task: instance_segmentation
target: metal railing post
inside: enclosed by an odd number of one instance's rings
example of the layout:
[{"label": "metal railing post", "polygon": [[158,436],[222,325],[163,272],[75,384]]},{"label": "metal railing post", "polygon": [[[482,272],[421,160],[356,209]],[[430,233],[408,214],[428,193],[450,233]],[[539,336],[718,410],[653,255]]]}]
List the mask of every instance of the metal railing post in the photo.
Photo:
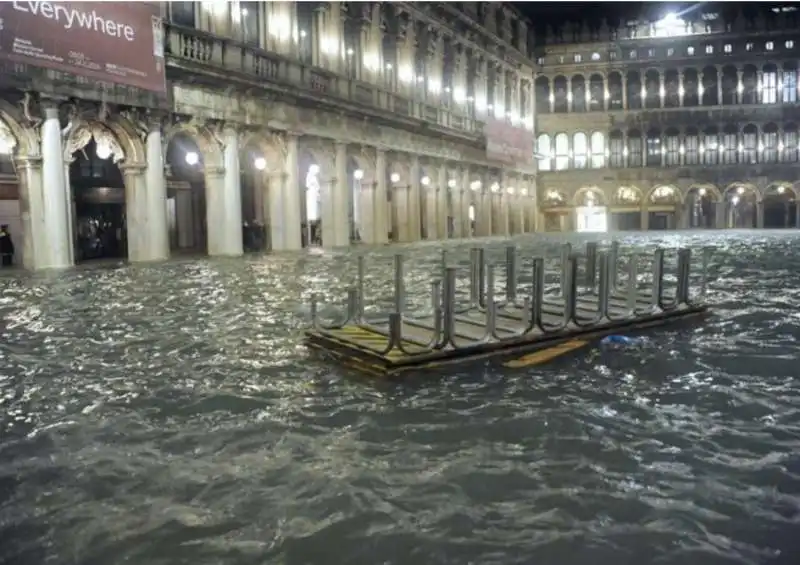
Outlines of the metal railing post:
[{"label": "metal railing post", "polygon": [[586,245],[586,258],[585,277],[584,284],[587,290],[588,290],[593,294],[596,288],[597,276],[597,266],[598,242],[588,242]]},{"label": "metal railing post", "polygon": [[517,297],[517,260],[516,247],[512,246],[508,246],[506,249],[506,263],[505,267],[506,285],[506,300],[509,304],[515,302]]}]

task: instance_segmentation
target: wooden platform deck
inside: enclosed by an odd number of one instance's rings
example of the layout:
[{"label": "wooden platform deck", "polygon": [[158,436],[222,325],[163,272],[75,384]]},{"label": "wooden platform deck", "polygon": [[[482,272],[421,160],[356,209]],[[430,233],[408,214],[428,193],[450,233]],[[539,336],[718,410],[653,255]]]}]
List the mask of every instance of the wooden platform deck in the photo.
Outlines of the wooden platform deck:
[{"label": "wooden platform deck", "polygon": [[[648,295],[642,294],[637,297],[637,316],[627,316],[626,301],[617,295],[609,298],[609,313],[615,320],[606,319],[591,324],[598,309],[596,297],[584,296],[577,299],[576,317],[580,325],[571,322],[563,330],[548,332],[535,329],[526,333],[520,306],[510,305],[497,309],[496,333],[501,339],[486,336],[486,316],[484,311],[473,309],[456,315],[454,339],[459,345],[435,349],[429,346],[434,336],[432,316],[404,319],[402,327],[402,348],[396,348],[386,352],[390,341],[388,323],[349,325],[336,329],[306,331],[305,337],[307,345],[324,351],[344,364],[375,375],[391,375],[418,369],[431,368],[447,364],[463,363],[489,357],[497,357],[550,347],[575,338],[583,339],[600,337],[622,331],[631,331],[664,325],[668,323],[706,313],[708,307],[683,305],[673,310],[663,311],[651,308],[652,298]],[[564,322],[563,302],[555,298],[548,298],[542,308],[543,323],[553,326]]]}]

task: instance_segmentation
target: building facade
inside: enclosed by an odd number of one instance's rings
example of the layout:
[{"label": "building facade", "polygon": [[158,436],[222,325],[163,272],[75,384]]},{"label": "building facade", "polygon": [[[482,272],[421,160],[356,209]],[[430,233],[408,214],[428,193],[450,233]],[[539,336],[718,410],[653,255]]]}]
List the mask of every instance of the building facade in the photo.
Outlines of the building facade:
[{"label": "building facade", "polygon": [[487,158],[486,120],[490,118],[534,135],[534,74],[529,23],[508,3],[257,2],[253,1],[165,2],[154,56],[163,57],[167,79],[166,98],[160,100],[134,89],[16,63],[5,68],[0,107],[0,223],[10,224],[19,252],[16,261],[30,268],[64,267],[92,257],[114,255],[137,261],[161,260],[178,251],[206,251],[211,255],[239,255],[245,247],[296,251],[310,242],[339,247],[358,241],[370,244],[520,233],[537,230],[536,163],[505,163]]},{"label": "building facade", "polygon": [[539,195],[545,230],[598,229],[664,229],[696,227],[800,227],[798,157],[798,125],[800,121],[798,102],[798,55],[800,51],[798,8],[767,3],[754,4],[750,13],[734,12],[723,14],[724,4],[704,3],[681,14],[662,14],[657,21],[627,20],[614,29],[603,21],[549,29],[537,54],[538,72],[536,83],[538,177]]}]

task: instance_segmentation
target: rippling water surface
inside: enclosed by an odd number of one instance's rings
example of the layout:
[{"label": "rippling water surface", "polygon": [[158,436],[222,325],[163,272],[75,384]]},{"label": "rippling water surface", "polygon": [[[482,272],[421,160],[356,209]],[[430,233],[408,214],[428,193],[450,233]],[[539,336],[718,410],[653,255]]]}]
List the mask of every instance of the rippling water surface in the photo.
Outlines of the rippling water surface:
[{"label": "rippling water surface", "polygon": [[[5,563],[105,565],[374,564],[673,564],[690,565],[794,563],[800,554],[800,370],[798,366],[800,237],[788,232],[706,233],[629,236],[630,246],[706,244],[716,247],[710,296],[716,315],[704,325],[679,326],[651,333],[650,345],[640,350],[612,353],[590,349],[547,366],[512,372],[489,363],[390,384],[359,378],[308,353],[299,342],[311,293],[319,290],[338,300],[352,276],[352,255],[330,254],[187,261],[151,266],[83,267],[61,275],[0,275],[0,560]],[[439,246],[409,248],[409,294],[422,305]],[[389,298],[390,250],[371,256],[368,287],[374,300]],[[556,253],[555,237],[519,240],[530,251]],[[464,256],[468,247],[452,245],[453,257]]]}]

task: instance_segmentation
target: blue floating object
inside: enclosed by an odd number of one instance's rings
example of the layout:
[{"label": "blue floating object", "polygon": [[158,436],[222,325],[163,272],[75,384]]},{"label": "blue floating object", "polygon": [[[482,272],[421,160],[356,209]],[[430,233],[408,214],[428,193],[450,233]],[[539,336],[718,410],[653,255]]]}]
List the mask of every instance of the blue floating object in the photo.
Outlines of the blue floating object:
[{"label": "blue floating object", "polygon": [[611,335],[604,337],[601,341],[601,345],[634,345],[639,344],[640,340],[633,338],[621,335]]}]

